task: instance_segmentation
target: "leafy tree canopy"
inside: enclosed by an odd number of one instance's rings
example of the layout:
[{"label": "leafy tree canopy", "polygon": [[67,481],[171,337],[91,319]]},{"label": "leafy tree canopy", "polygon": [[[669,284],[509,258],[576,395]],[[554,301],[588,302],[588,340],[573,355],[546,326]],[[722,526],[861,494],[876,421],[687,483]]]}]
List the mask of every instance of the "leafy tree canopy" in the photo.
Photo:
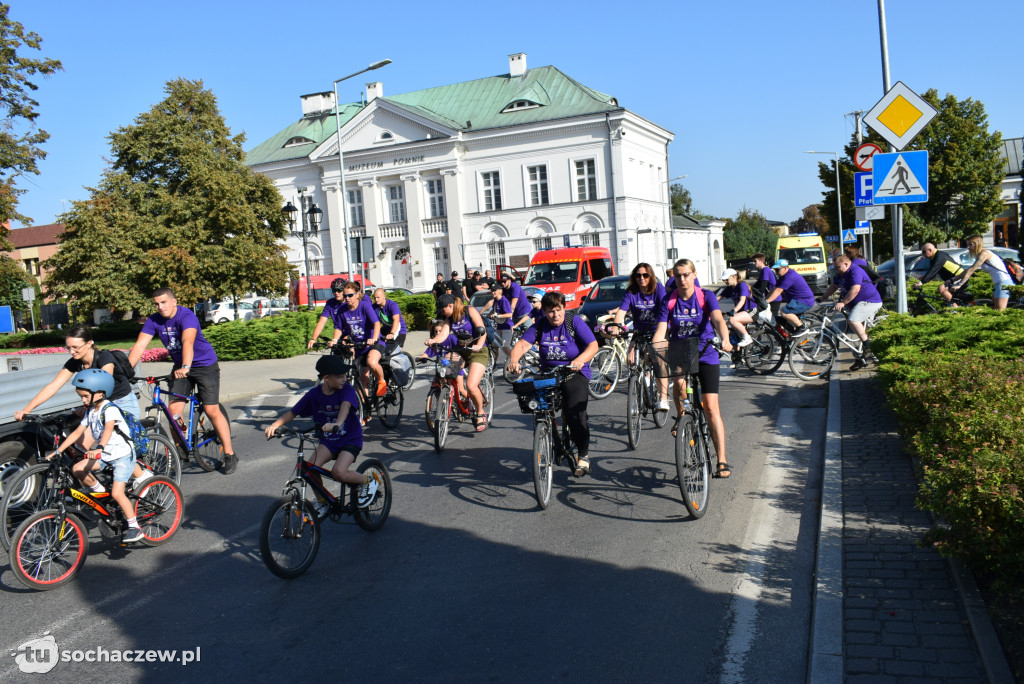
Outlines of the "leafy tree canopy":
[{"label": "leafy tree canopy", "polygon": [[744,207],[734,219],[728,219],[724,228],[724,249],[727,260],[747,258],[756,253],[761,252],[768,254],[774,253],[778,237],[770,228],[766,219],[760,212]]},{"label": "leafy tree canopy", "polygon": [[177,78],[165,84],[166,99],[110,135],[113,162],[87,201],[76,202],[62,218],[66,225],[58,253],[45,264],[54,269],[45,282],[51,293],[70,298],[84,307],[105,307],[117,312],[151,309],[151,293],[160,287],[172,287],[182,304],[216,296],[239,296],[250,291],[262,294],[283,293],[293,269],[288,265],[283,240],[286,234],[281,197],[269,179],[243,164],[243,134],[232,137],[211,92],[201,82]]},{"label": "leafy tree canopy", "polygon": [[[0,226],[12,219],[27,223],[32,220],[17,211],[18,196],[25,192],[15,187],[17,179],[26,174],[39,174],[37,163],[47,155],[40,146],[50,137],[48,133],[36,127],[38,102],[29,94],[38,89],[34,78],[39,75],[46,76],[62,69],[61,61],[49,59],[32,59],[24,56],[25,48],[39,50],[43,39],[38,34],[25,30],[22,24],[9,18],[10,5],[0,3],[0,109],[3,113],[3,121],[0,127]],[[0,227],[0,248],[11,249],[6,228]]]},{"label": "leafy tree canopy", "polygon": [[27,310],[30,304],[22,299],[22,289],[29,287],[36,287],[35,278],[30,275],[15,261],[5,254],[0,254],[0,306],[11,306],[13,310]]},{"label": "leafy tree canopy", "polygon": [[816,233],[823,235],[828,233],[828,223],[821,214],[822,205],[813,204],[803,208],[801,217],[789,224],[791,233]]},{"label": "leafy tree canopy", "polygon": [[672,212],[673,215],[692,214],[692,197],[690,192],[680,183],[675,183],[670,186],[670,196]]}]

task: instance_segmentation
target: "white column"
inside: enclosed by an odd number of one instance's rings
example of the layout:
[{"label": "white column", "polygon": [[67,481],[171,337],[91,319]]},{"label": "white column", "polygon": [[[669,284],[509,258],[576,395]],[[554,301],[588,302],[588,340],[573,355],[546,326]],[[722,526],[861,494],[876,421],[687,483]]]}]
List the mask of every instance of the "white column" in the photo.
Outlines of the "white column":
[{"label": "white column", "polygon": [[445,273],[445,279],[450,278],[450,271],[457,271],[461,274],[465,272],[465,262],[458,246],[462,245],[464,250],[466,242],[463,232],[462,215],[463,200],[460,190],[459,177],[460,171],[457,167],[442,170],[443,183],[447,215],[448,235],[448,246],[450,265],[449,273]]},{"label": "white column", "polygon": [[430,286],[430,281],[424,278],[426,264],[424,257],[424,246],[422,230],[422,222],[424,214],[424,208],[423,185],[421,181],[420,174],[417,172],[400,176],[404,186],[408,235],[408,242],[412,264],[413,289],[422,289]]},{"label": "white column", "polygon": [[330,273],[334,274],[347,273],[348,269],[348,254],[347,247],[344,243],[343,205],[339,182],[334,182],[322,185],[327,198],[327,216],[329,231],[329,235],[324,252],[324,264],[325,274]]},{"label": "white column", "polygon": [[362,191],[363,206],[366,235],[374,237],[375,247],[376,252],[373,256],[375,262],[371,268],[369,279],[377,285],[382,285],[386,282],[391,282],[389,254],[385,254],[383,260],[376,257],[384,247],[380,236],[379,227],[382,207],[380,201],[380,193],[377,178],[358,180],[358,185]]}]

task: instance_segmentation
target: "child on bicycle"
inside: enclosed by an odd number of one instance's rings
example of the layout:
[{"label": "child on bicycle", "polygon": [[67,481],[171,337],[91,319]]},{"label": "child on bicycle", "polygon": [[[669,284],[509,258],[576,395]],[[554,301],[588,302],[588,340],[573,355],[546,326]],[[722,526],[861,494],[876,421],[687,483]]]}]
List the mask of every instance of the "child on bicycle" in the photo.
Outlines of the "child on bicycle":
[{"label": "child on bicycle", "polygon": [[[458,338],[453,334],[449,334],[449,336],[439,344],[441,348],[440,353],[445,354],[450,353],[458,347]],[[440,333],[445,326],[445,320],[435,319],[431,322],[429,339],[434,339],[440,335]],[[461,369],[457,378],[457,383],[460,395],[464,399],[468,396],[465,384],[466,369]],[[429,346],[419,358],[425,360],[434,358],[439,354],[434,349]]]},{"label": "child on bicycle", "polygon": [[[100,368],[89,368],[76,374],[72,382],[83,403],[88,409],[80,424],[58,447],[58,452],[64,451],[84,436],[87,428],[91,435],[90,447],[86,453],[86,458],[74,464],[71,470],[76,478],[94,493],[103,493],[107,490],[91,473],[108,465],[112,466],[114,479],[110,495],[120,507],[129,526],[122,538],[122,543],[134,543],[144,538],[131,502],[125,494],[125,486],[134,470],[138,471],[137,483],[149,478],[149,474],[143,474],[137,465],[133,446],[127,438],[129,427],[120,410],[106,398],[113,392],[115,384],[113,376]],[[53,459],[57,452],[47,455],[47,460]]]},{"label": "child on bicycle", "polygon": [[[354,387],[347,380],[347,376],[352,367],[335,355],[321,356],[315,365],[320,383],[300,398],[293,408],[286,411],[264,431],[268,439],[274,436],[277,429],[298,417],[312,417],[315,423],[322,425],[322,432],[312,463],[320,468],[334,459],[335,463],[330,476],[335,480],[347,484],[360,485],[357,504],[361,507],[366,507],[371,503],[378,489],[378,482],[370,476],[349,470],[363,447],[363,433],[358,414],[354,409],[358,402]],[[318,497],[316,508],[319,515],[325,514],[330,505]]]}]

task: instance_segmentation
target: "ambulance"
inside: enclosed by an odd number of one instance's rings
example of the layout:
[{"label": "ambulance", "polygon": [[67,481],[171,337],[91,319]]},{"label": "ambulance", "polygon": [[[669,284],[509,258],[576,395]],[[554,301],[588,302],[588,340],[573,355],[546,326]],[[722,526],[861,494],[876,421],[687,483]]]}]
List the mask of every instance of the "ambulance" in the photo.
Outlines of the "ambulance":
[{"label": "ambulance", "polygon": [[574,309],[579,307],[595,282],[607,276],[615,275],[610,253],[607,248],[596,246],[571,246],[541,250],[533,255],[525,280],[525,285],[539,288],[545,291],[560,291],[565,297],[567,309]]},{"label": "ambulance", "polygon": [[803,277],[815,294],[822,294],[828,287],[828,267],[824,242],[822,237],[816,233],[805,233],[801,234],[780,237],[778,241],[775,260],[784,259],[789,262],[789,267]]}]

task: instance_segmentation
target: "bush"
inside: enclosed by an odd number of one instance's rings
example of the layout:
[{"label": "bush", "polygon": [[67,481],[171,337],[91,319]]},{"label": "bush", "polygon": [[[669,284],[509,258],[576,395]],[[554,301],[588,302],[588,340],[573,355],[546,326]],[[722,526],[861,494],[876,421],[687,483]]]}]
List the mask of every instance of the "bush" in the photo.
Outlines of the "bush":
[{"label": "bush", "polygon": [[919,458],[923,471],[917,505],[936,514],[942,522],[928,535],[942,553],[960,556],[990,579],[996,589],[1020,592],[1024,575],[1024,429],[1024,409],[1016,390],[1024,380],[1024,359],[1018,358],[1024,339],[1024,312],[974,309],[919,317],[891,316],[873,332],[872,348],[879,357],[889,399],[908,437],[908,449]]},{"label": "bush", "polygon": [[429,321],[434,317],[436,310],[435,300],[431,294],[425,294],[409,296],[403,296],[396,293],[387,296],[399,305],[408,330],[415,330],[424,331],[429,329]]},{"label": "bush", "polygon": [[[232,321],[205,328],[204,333],[221,360],[248,360],[272,358],[286,358],[305,353],[319,315],[313,311],[292,312],[248,321]],[[329,320],[323,333],[329,338],[333,333],[333,327]]]}]

